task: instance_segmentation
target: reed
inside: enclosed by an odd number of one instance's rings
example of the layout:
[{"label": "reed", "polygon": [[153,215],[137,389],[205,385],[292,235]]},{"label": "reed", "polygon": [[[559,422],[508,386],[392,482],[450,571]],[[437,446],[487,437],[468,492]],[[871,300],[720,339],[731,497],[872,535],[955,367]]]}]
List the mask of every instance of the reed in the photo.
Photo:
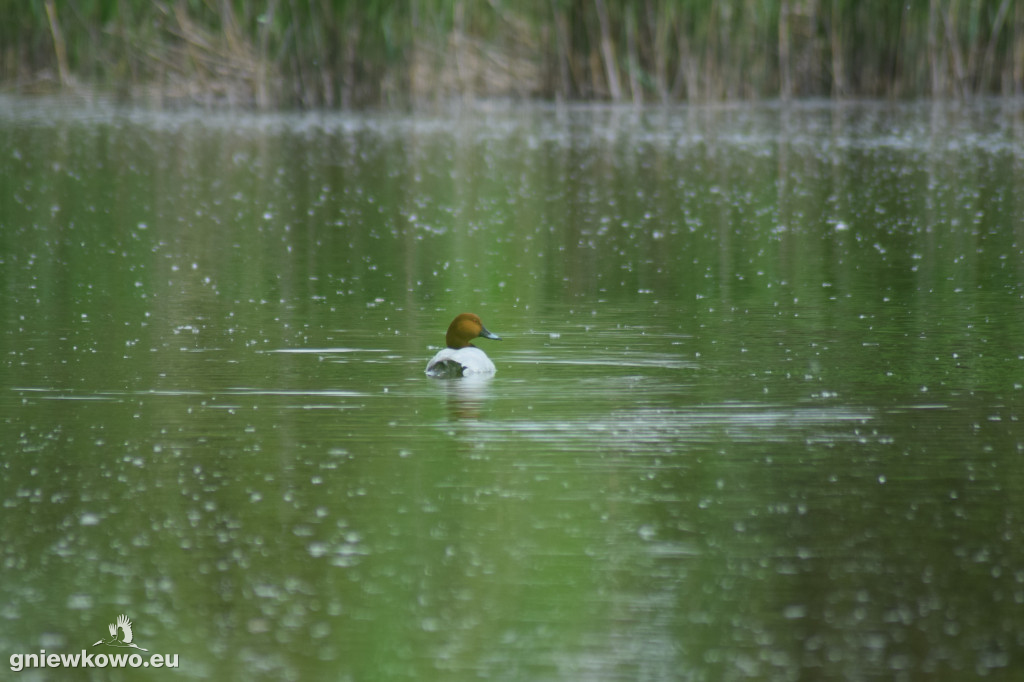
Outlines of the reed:
[{"label": "reed", "polygon": [[207,101],[259,107],[352,107],[366,105],[399,105],[458,97],[512,97],[659,102],[778,97],[970,97],[981,94],[1021,94],[1024,89],[1024,0],[547,0],[46,0],[39,2],[0,0],[0,87],[9,92],[69,88],[112,89],[131,97],[148,96],[164,101]]}]

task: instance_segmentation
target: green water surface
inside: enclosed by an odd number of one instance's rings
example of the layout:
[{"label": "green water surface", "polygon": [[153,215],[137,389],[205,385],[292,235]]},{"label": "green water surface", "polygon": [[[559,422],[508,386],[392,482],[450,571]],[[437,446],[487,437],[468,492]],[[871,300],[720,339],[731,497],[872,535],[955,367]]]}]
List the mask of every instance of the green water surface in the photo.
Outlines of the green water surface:
[{"label": "green water surface", "polygon": [[[669,109],[483,106],[430,113],[252,115],[198,111],[153,113],[87,101],[0,99],[0,664],[21,653],[136,652],[95,643],[123,612],[145,654],[179,654],[177,670],[23,670],[17,679],[278,680],[1018,680],[1024,673],[1024,110],[1020,103],[730,105]],[[433,380],[422,373],[452,316],[475,311],[503,341],[479,341],[499,369],[491,380]]]}]

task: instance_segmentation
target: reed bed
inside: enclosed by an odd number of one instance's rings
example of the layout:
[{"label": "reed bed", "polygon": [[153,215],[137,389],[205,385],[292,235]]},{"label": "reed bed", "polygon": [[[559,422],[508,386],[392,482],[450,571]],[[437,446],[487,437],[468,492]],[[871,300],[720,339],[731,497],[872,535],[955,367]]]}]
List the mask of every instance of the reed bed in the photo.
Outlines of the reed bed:
[{"label": "reed bed", "polygon": [[1024,0],[537,0],[42,0],[0,0],[0,89],[25,93],[58,89],[106,90],[165,102],[196,101],[265,108],[389,106],[466,97],[499,97],[660,102],[806,97],[970,97],[983,94],[1020,94],[1024,88]]}]

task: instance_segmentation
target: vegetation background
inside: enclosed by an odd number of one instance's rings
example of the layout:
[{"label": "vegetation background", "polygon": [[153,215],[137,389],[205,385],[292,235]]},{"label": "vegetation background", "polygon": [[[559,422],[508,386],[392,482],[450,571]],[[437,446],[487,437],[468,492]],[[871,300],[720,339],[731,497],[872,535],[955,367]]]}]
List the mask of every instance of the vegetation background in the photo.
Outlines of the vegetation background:
[{"label": "vegetation background", "polygon": [[498,97],[661,102],[780,97],[968,97],[978,94],[1021,94],[1024,89],[1024,0],[152,0],[0,0],[0,91],[104,90],[166,104],[195,101],[264,108],[306,107],[406,106],[454,97]]}]

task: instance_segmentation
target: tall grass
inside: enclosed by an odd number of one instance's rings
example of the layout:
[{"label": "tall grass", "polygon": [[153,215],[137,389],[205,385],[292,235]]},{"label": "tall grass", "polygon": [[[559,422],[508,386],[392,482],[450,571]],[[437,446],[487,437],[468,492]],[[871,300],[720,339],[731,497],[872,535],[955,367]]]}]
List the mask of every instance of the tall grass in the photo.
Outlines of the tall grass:
[{"label": "tall grass", "polygon": [[399,104],[460,96],[499,96],[668,102],[738,98],[823,96],[968,97],[979,94],[1020,94],[1024,88],[1024,0],[572,0],[0,0],[0,88],[20,91],[61,87],[95,87],[166,100],[217,101],[263,107],[342,107]]}]

